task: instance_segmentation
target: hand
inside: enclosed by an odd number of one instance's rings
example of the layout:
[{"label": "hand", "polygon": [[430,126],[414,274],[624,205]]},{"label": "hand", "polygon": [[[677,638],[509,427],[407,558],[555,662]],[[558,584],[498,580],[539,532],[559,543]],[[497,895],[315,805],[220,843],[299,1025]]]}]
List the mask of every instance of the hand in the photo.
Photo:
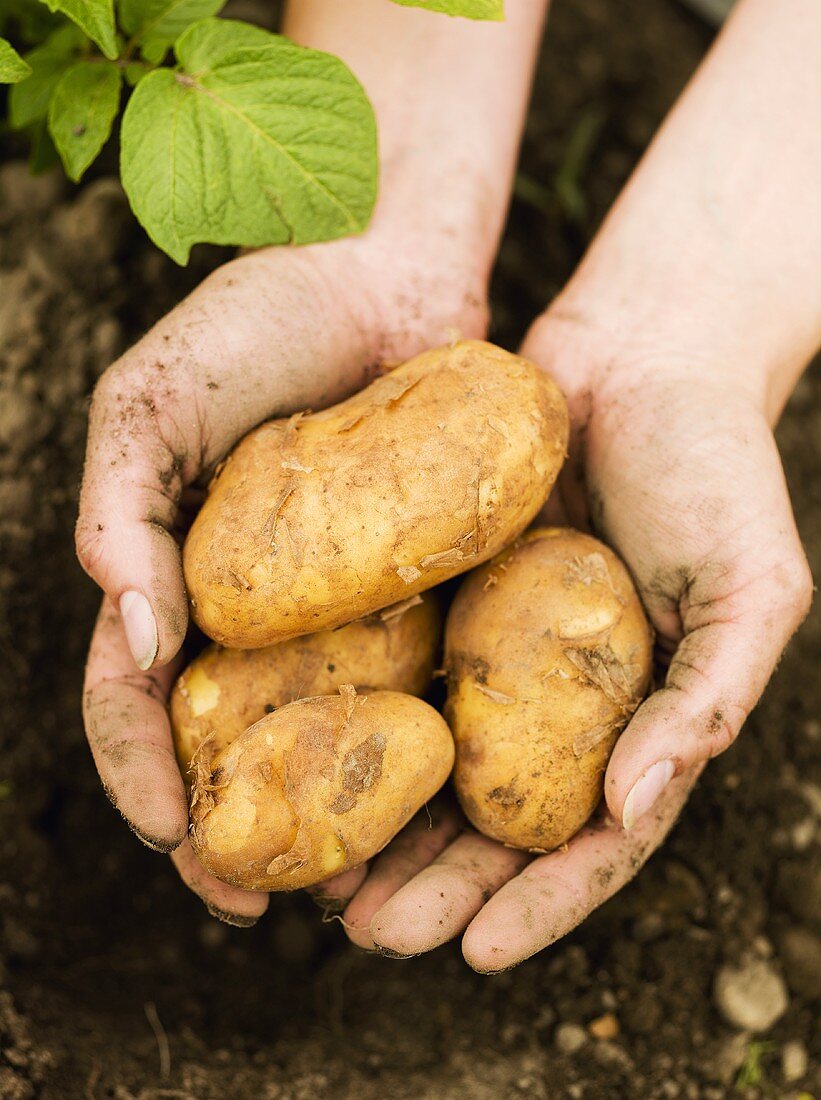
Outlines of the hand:
[{"label": "hand", "polygon": [[[170,851],[182,877],[221,918],[249,924],[266,908],[266,896],[233,889],[205,874],[187,843],[187,805],[172,747],[165,705],[188,616],[176,536],[193,487],[244,433],[266,418],[331,404],[367,382],[370,370],[382,360],[401,361],[458,333],[480,337],[486,328],[486,287],[508,200],[545,0],[515,6],[503,24],[481,25],[396,7],[381,0],[303,0],[286,6],[283,29],[294,40],[341,56],[362,81],[376,110],[380,149],[380,198],[370,227],[363,237],[295,249],[260,250],[219,270],[105,374],[94,396],[77,540],[81,563],[106,592],[88,663],[84,710],[89,739],[104,785],[132,828],[149,846]],[[366,872],[361,868],[322,886],[325,903],[350,896]]]},{"label": "hand", "polygon": [[812,169],[821,163],[821,133],[807,104],[817,102],[821,74],[811,47],[821,28],[820,6],[804,0],[786,17],[778,0],[749,0],[737,9],[619,198],[567,288],[531,331],[523,351],[551,371],[569,398],[575,431],[561,493],[571,522],[583,526],[588,518],[628,563],[658,634],[660,654],[671,661],[662,687],[641,706],[618,742],[604,780],[607,810],[560,851],[532,860],[466,831],[448,847],[435,828],[425,845],[442,851],[431,863],[419,845],[394,845],[383,854],[345,913],[354,940],[404,954],[427,950],[464,929],[463,952],[473,967],[490,972],[514,965],[566,933],[632,876],[668,831],[705,761],[731,744],[765,684],[787,640],[808,609],[813,586],[794,523],[771,427],[805,365],[821,345],[817,290],[821,273],[821,224],[816,216]]},{"label": "hand", "polygon": [[105,789],[135,833],[152,848],[170,852],[180,874],[215,914],[236,923],[252,923],[265,909],[268,896],[234,889],[209,876],[196,860],[187,840],[187,802],[172,746],[166,702],[180,665],[176,655],[187,630],[187,606],[177,541],[191,490],[240,437],[262,419],[330,404],[365,383],[371,369],[383,360],[401,360],[430,345],[447,341],[449,328],[481,336],[485,321],[481,277],[437,274],[435,283],[398,266],[386,239],[373,235],[299,250],[262,250],[221,267],[104,375],[94,393],[76,547],[83,566],[106,593],[92,643],[85,684],[84,713],[89,742]]},{"label": "hand", "polygon": [[630,568],[655,629],[663,665],[670,661],[662,686],[639,709],[617,743],[605,777],[606,808],[563,849],[534,859],[466,830],[449,842],[459,823],[454,810],[428,830],[418,821],[380,857],[344,915],[350,937],[361,945],[407,956],[428,950],[465,930],[462,949],[469,964],[484,973],[508,968],[554,942],[631,879],[670,829],[705,763],[732,743],[763,689],[785,645],[809,608],[813,584],[794,524],[783,474],[763,404],[741,373],[723,370],[719,364],[666,367],[654,354],[614,363],[609,349],[596,348],[581,322],[548,315],[532,329],[522,352],[551,371],[568,396],[573,426],[570,458],[560,481],[560,500],[550,502],[554,518],[559,505],[574,526],[592,525],[620,554]]}]

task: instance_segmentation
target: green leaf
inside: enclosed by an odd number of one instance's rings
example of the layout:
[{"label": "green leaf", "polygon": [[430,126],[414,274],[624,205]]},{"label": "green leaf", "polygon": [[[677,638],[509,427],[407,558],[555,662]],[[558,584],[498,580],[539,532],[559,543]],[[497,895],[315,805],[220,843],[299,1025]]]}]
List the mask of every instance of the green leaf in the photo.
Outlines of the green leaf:
[{"label": "green leaf", "polygon": [[4,39],[0,38],[0,83],[17,84],[31,74],[31,68],[20,56],[14,48]]},{"label": "green leaf", "polygon": [[124,69],[124,77],[127,84],[131,87],[135,87],[151,71],[146,65],[138,61],[127,64]]},{"label": "green leaf", "polygon": [[142,55],[152,63],[159,62],[171,46],[192,23],[217,14],[225,4],[225,0],[121,0],[119,8],[120,21],[124,30],[135,40],[140,42]]},{"label": "green leaf", "polygon": [[358,81],[340,60],[247,25],[212,18],[193,25],[177,41],[176,52],[182,71],[156,70],[139,82],[125,111],[121,134],[121,177],[133,210],[155,243],[181,264],[186,263],[192,244],[199,242],[253,246],[327,240],[363,230],[370,217],[376,194],[377,164],[376,133],[372,109]]},{"label": "green leaf", "polygon": [[438,12],[452,16],[464,17],[476,20],[501,21],[505,19],[504,6],[504,0],[394,0],[394,2],[403,6],[417,7],[434,12]]},{"label": "green leaf", "polygon": [[97,44],[107,58],[115,59],[118,53],[113,5],[113,0],[44,0],[50,10],[62,12],[78,26],[91,40]]},{"label": "green leaf", "polygon": [[47,116],[51,96],[63,74],[74,62],[76,53],[88,39],[73,25],[69,24],[54,31],[42,45],[27,53],[24,58],[31,70],[31,75],[11,89],[9,95],[9,114],[11,126],[16,129],[22,129]]},{"label": "green leaf", "polygon": [[60,159],[47,128],[47,118],[42,118],[28,129],[31,142],[31,150],[29,162],[30,170],[33,175],[39,175],[60,163]]},{"label": "green leaf", "polygon": [[70,179],[77,183],[91,163],[95,160],[111,133],[112,125],[119,109],[121,78],[118,68],[113,63],[88,61],[75,65],[66,71],[56,87],[49,106],[48,129]]}]

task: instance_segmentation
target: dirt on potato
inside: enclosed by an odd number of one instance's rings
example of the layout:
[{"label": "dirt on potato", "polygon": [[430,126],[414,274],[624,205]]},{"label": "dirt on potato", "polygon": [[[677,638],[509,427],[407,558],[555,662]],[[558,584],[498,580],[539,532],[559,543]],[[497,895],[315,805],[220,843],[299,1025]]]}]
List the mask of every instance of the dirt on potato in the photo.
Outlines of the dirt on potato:
[{"label": "dirt on potato", "polygon": [[[633,883],[571,936],[516,970],[486,979],[467,970],[456,944],[406,963],[360,953],[301,895],[278,897],[255,929],[237,931],[219,923],[181,886],[168,859],[146,850],[130,835],[100,789],[80,724],[81,670],[98,597],[73,560],[72,538],[89,390],[106,364],[226,254],[202,248],[183,273],[146,243],[104,165],[81,190],[25,175],[20,148],[4,138],[0,186],[0,930],[0,1098],[11,1100],[395,1100],[494,1100],[498,1098],[684,1100],[820,1095],[818,997],[821,980],[821,764],[821,611],[815,610],[792,645],[738,745],[710,766],[668,842]],[[530,318],[557,291],[665,112],[709,43],[710,31],[675,0],[556,0],[530,120],[517,192],[495,282],[493,340],[514,348]],[[803,380],[778,431],[799,523],[816,575],[821,575],[821,379]],[[772,996],[773,973],[785,980],[787,1010],[765,1034],[755,1037],[727,1024],[712,992],[722,966],[749,965],[755,961],[747,997]]]}]

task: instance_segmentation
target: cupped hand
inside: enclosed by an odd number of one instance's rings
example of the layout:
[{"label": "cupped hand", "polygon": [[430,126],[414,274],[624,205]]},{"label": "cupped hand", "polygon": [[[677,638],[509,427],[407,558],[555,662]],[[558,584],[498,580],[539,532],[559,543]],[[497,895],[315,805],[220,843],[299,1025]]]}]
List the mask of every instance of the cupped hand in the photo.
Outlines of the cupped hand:
[{"label": "cupped hand", "polygon": [[547,515],[596,530],[618,551],[630,569],[657,634],[661,685],[640,707],[618,741],[605,776],[605,802],[596,816],[565,848],[536,858],[504,847],[464,827],[455,809],[428,830],[420,820],[381,855],[344,913],[348,934],[360,945],[404,956],[428,950],[463,932],[464,957],[477,971],[492,972],[513,966],[563,936],[631,879],[668,833],[705,763],[732,743],[767,682],[786,643],[809,609],[813,584],[795,526],[781,464],[770,426],[778,410],[768,406],[766,382],[716,362],[675,365],[675,357],[641,351],[621,358],[589,336],[582,321],[548,314],[533,326],[522,352],[551,372],[568,395],[573,426],[571,453]]},{"label": "cupped hand", "polygon": [[[103,375],[94,394],[77,532],[77,551],[83,567],[106,593],[88,657],[83,712],[90,746],[106,792],[136,834],[150,847],[170,853],[183,880],[203,898],[212,913],[237,924],[252,923],[266,908],[268,896],[234,889],[209,876],[198,863],[187,840],[187,799],[173,750],[166,704],[179,664],[178,654],[189,620],[178,544],[193,490],[241,436],[264,419],[329,405],[365,384],[382,361],[401,360],[429,346],[446,342],[455,328],[465,335],[483,335],[485,320],[483,279],[477,274],[457,271],[451,256],[415,268],[406,257],[410,251],[371,232],[363,237],[299,249],[261,250],[222,266]],[[325,886],[325,897],[348,897],[365,874],[364,869]]]}]

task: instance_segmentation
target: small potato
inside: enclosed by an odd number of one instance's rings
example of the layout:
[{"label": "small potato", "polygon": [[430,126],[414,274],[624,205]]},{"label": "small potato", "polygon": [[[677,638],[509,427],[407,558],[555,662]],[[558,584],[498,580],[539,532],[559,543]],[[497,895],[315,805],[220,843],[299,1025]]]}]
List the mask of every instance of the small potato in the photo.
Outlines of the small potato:
[{"label": "small potato", "polygon": [[491,562],[472,573],[462,585],[451,608],[446,625],[447,714],[457,746],[455,778],[458,795],[467,816],[481,832],[510,846],[539,851],[555,849],[569,839],[588,819],[602,796],[604,771],[618,735],[648,689],[652,667],[652,633],[627,570],[611,550],[593,538],[570,529],[544,528],[531,531]]},{"label": "small potato", "polygon": [[352,683],[357,690],[392,690],[420,696],[430,687],[440,628],[440,614],[436,596],[426,593],[336,630],[307,635],[266,648],[254,650],[229,650],[212,644],[180,675],[171,697],[170,712],[176,752],[181,771],[188,782],[191,760],[202,744],[208,760],[230,744],[242,732],[267,714],[298,698],[332,694],[344,683]]},{"label": "small potato", "polygon": [[303,699],[286,705],[259,721],[213,759],[210,767],[203,763],[196,768],[191,801],[191,841],[202,864],[220,879],[238,887],[261,890],[295,890],[359,865],[383,848],[425,802],[444,784],[452,768],[454,751],[451,734],[441,715],[421,700],[394,691],[359,695],[347,684],[335,695]]},{"label": "small potato", "polygon": [[568,429],[567,407],[556,385],[536,365],[484,342],[465,341],[420,355],[382,377],[351,398],[322,412],[265,423],[239,443],[213,481],[208,496],[183,546],[185,577],[195,621],[212,639],[232,648],[258,648],[304,634],[334,628],[432,587],[492,557],[524,529],[540,509],[564,461]]}]

